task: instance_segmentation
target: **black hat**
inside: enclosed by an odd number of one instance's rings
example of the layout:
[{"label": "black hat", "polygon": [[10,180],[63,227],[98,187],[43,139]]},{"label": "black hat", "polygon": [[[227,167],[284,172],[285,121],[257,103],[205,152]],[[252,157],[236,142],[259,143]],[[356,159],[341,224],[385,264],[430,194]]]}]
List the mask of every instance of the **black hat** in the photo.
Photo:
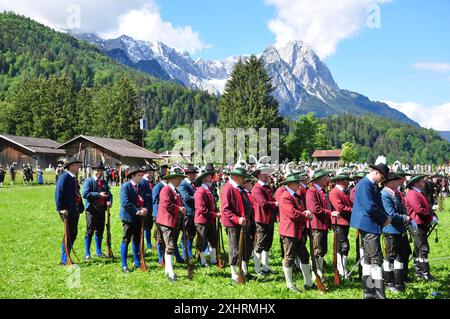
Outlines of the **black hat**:
[{"label": "black hat", "polygon": [[185,174],[192,173],[198,173],[198,171],[196,167],[192,164],[189,164],[187,168],[184,171]]},{"label": "black hat", "polygon": [[157,171],[157,168],[153,166],[150,164],[146,164],[143,168],[144,172],[151,171]]},{"label": "black hat", "polygon": [[90,167],[94,170],[105,170],[104,164],[103,161],[101,161],[96,163],[95,163]]},{"label": "black hat", "polygon": [[207,163],[205,167],[205,170],[208,171],[215,171],[215,169],[213,163]]},{"label": "black hat", "polygon": [[139,173],[139,172],[144,173],[144,172],[139,166],[135,165],[134,165],[129,168],[128,175],[126,176],[130,177],[134,174]]},{"label": "black hat", "polygon": [[76,158],[72,156],[71,157],[70,156],[66,162],[65,161],[64,168],[66,169],[72,164],[73,164],[77,163],[82,164],[82,161],[81,161]]},{"label": "black hat", "polygon": [[376,165],[369,165],[369,167],[373,169],[378,171],[379,172],[383,175],[386,180],[390,171],[389,167],[386,165],[382,163],[380,163]]},{"label": "black hat", "polygon": [[403,177],[396,173],[392,172],[390,172],[387,177],[384,183],[386,183],[390,181],[399,180],[401,180]]},{"label": "black hat", "polygon": [[162,169],[165,168],[169,169],[171,167],[167,164],[163,164],[160,168]]}]

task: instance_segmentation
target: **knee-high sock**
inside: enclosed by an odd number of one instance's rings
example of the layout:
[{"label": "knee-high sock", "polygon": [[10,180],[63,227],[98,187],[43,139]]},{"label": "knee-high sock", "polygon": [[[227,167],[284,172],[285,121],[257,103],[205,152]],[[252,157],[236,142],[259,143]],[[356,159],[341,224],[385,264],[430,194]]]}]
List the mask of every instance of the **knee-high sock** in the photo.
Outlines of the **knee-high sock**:
[{"label": "knee-high sock", "polygon": [[243,273],[243,274],[245,277],[248,273],[248,267],[246,262],[244,261],[242,261],[242,265],[241,266]]},{"label": "knee-high sock", "polygon": [[[175,257],[177,261],[177,262],[181,262],[184,261],[183,257],[181,256],[177,245],[175,248]],[[184,249],[184,245],[182,245],[182,248],[183,256],[185,256]]]},{"label": "knee-high sock", "polygon": [[201,252],[199,253],[200,257],[200,261],[201,265],[205,265],[206,263],[205,255],[204,252]]},{"label": "knee-high sock", "polygon": [[256,252],[256,250],[255,250],[253,255],[254,259],[254,265],[255,273],[258,274],[261,272],[261,253]]},{"label": "knee-high sock", "polygon": [[67,257],[65,249],[65,246],[64,241],[61,246],[61,264],[62,262],[65,266],[67,263]]},{"label": "knee-high sock", "polygon": [[211,251],[210,256],[210,261],[212,264],[216,264],[217,262],[217,254],[216,249],[211,247],[210,250]]},{"label": "knee-high sock", "polygon": [[91,243],[92,237],[88,235],[86,235],[84,240],[85,246],[85,256],[89,256],[91,255],[90,250]]},{"label": "knee-high sock", "polygon": [[173,261],[173,255],[165,254],[165,273],[172,277],[174,276]]},{"label": "knee-high sock", "polygon": [[314,284],[313,283],[311,279],[311,268],[309,264],[300,264],[300,267],[304,278],[305,284],[306,286],[310,287]]},{"label": "knee-high sock", "polygon": [[126,243],[122,242],[121,245],[121,255],[122,267],[127,267],[127,261],[128,245]]},{"label": "knee-high sock", "polygon": [[132,249],[134,256],[134,265],[137,267],[141,266],[140,265],[140,254],[139,247],[140,249],[140,244],[134,241],[132,243]]},{"label": "knee-high sock", "polygon": [[283,270],[286,282],[287,287],[293,287],[294,285],[292,278],[292,267],[285,267],[283,264]]},{"label": "knee-high sock", "polygon": [[148,230],[148,229],[144,231],[144,233],[147,245],[147,248],[150,249],[152,248],[151,237],[151,230]]},{"label": "knee-high sock", "polygon": [[100,256],[102,253],[102,237],[97,235],[97,233],[94,238],[95,239],[96,247],[96,252],[97,256]]},{"label": "knee-high sock", "polygon": [[267,272],[270,271],[269,262],[269,251],[263,250],[261,254],[262,269]]},{"label": "knee-high sock", "polygon": [[158,263],[162,264],[162,261],[164,254],[162,247],[163,246],[159,243],[157,243],[157,247],[158,259]]},{"label": "knee-high sock", "polygon": [[238,277],[237,273],[237,269],[236,265],[230,265],[231,274],[231,278],[234,280],[236,280]]}]

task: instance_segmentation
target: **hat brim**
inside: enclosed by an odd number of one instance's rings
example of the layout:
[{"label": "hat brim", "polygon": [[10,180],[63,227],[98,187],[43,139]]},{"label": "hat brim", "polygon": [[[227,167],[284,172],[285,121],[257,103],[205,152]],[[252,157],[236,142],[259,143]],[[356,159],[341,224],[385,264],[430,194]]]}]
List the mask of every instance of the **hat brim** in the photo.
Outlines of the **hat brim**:
[{"label": "hat brim", "polygon": [[345,176],[339,175],[334,177],[333,178],[332,176],[331,181],[335,181],[344,180],[350,181],[354,180],[349,176]]},{"label": "hat brim", "polygon": [[380,174],[384,176],[385,179],[387,179],[387,175],[385,175],[385,173],[381,171],[378,167],[373,165],[369,165],[369,167],[379,172],[380,172]]},{"label": "hat brim", "polygon": [[324,173],[326,174],[322,174],[316,177],[311,178],[310,181],[312,182],[317,180],[328,175],[330,173]]},{"label": "hat brim", "polygon": [[64,165],[64,168],[67,169],[70,165],[75,164],[82,164],[82,161],[75,160],[77,161],[73,161],[68,163]]},{"label": "hat brim", "polygon": [[419,175],[415,177],[414,177],[407,183],[406,187],[409,188],[415,183],[425,178],[426,177],[428,176],[425,175]]},{"label": "hat brim", "polygon": [[127,176],[127,177],[131,177],[131,175],[138,173],[146,173],[142,170],[136,170],[138,171],[133,171],[128,173]]},{"label": "hat brim", "polygon": [[216,170],[210,170],[212,171],[208,171],[198,176],[195,180],[196,184],[200,184],[202,182],[203,178],[207,177],[207,176],[216,174]]},{"label": "hat brim", "polygon": [[233,171],[230,171],[225,173],[227,175],[234,176],[232,175],[236,176],[240,176],[246,178],[250,178],[251,176],[252,175],[245,174],[238,172]]},{"label": "hat brim", "polygon": [[161,178],[164,180],[166,180],[176,178],[185,178],[189,176],[182,174],[168,174],[170,175],[166,175]]}]

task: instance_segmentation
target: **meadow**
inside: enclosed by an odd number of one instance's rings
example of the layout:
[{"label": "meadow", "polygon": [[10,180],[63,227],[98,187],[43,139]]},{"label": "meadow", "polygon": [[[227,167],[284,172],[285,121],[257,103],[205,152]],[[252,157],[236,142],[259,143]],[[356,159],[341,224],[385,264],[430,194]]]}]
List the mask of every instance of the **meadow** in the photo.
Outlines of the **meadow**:
[{"label": "meadow", "polygon": [[[175,264],[175,271],[180,279],[172,285],[165,276],[163,268],[158,264],[156,251],[152,250],[146,257],[148,272],[144,273],[138,270],[128,274],[122,273],[120,262],[120,244],[122,233],[122,226],[119,217],[119,188],[113,186],[112,190],[115,200],[111,213],[112,241],[115,260],[95,258],[91,261],[84,261],[84,243],[85,215],[81,214],[75,250],[80,260],[77,269],[59,266],[60,256],[60,245],[63,234],[63,226],[55,210],[54,197],[55,185],[33,186],[16,185],[0,188],[0,298],[156,298],[186,298],[190,299],[227,298],[251,298],[360,299],[362,295],[361,287],[355,270],[352,278],[336,288],[333,284],[332,257],[332,235],[330,231],[328,253],[326,259],[326,275],[330,283],[330,291],[325,294],[315,290],[294,294],[286,289],[281,264],[279,237],[276,233],[271,254],[271,266],[275,273],[267,277],[255,279],[238,286],[230,281],[230,268],[226,265],[221,272],[215,265],[202,269],[196,261],[193,281],[187,279],[187,268],[185,264]],[[444,211],[439,213],[440,221],[438,228],[439,242],[435,243],[435,232],[430,237],[431,254],[431,271],[436,279],[427,283],[415,280],[407,285],[406,291],[401,294],[386,292],[388,298],[450,298],[450,244],[449,240],[450,226],[450,197],[446,202]],[[354,230],[351,230],[351,251],[349,259],[349,270],[355,264]],[[303,287],[303,279],[301,274],[295,274],[294,279],[299,287]],[[74,278],[79,275],[79,285],[74,284]],[[130,246],[129,257],[129,267],[132,261]],[[437,297],[432,295],[433,291],[440,293]],[[95,251],[94,242],[90,251]],[[412,268],[409,274],[414,278]],[[253,271],[253,261],[249,268]]]}]

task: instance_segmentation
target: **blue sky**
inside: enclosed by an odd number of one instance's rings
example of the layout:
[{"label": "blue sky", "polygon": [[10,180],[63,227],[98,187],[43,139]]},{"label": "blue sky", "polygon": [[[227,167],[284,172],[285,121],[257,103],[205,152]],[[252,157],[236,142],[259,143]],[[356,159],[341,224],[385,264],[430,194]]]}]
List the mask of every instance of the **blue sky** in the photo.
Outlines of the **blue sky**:
[{"label": "blue sky", "polygon": [[[125,34],[144,40],[160,40],[173,47],[189,51],[194,58],[221,59],[233,55],[260,53],[269,45],[289,40],[302,40],[309,43],[329,67],[338,85],[342,88],[358,92],[374,100],[386,101],[424,126],[442,130],[450,130],[450,0],[347,0],[343,1],[327,0],[240,0],[215,1],[209,0],[48,0],[0,0],[0,8],[18,12],[58,29],[68,28],[68,16],[75,11],[80,11],[80,29],[109,37]],[[365,10],[373,3],[379,4],[381,28],[368,28],[366,22],[369,13]]]}]

